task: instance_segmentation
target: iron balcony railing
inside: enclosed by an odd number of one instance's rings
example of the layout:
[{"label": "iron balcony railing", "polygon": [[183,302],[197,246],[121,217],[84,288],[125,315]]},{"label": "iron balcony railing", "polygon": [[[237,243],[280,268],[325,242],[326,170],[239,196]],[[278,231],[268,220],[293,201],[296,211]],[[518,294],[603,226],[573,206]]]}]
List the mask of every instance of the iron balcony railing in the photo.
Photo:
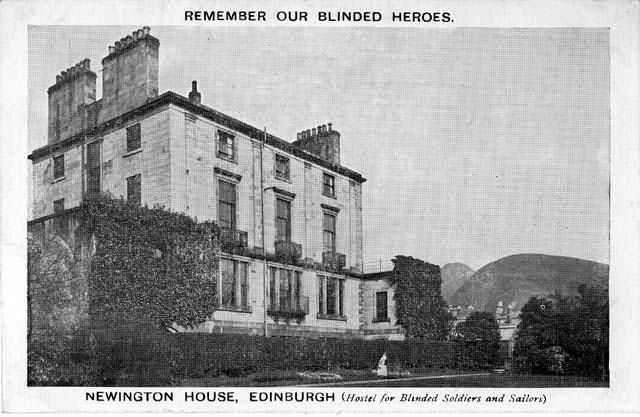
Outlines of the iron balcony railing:
[{"label": "iron balcony railing", "polygon": [[323,265],[328,268],[334,270],[339,270],[346,266],[346,255],[336,252],[328,251],[323,253]]},{"label": "iron balcony railing", "polygon": [[238,247],[244,248],[248,247],[248,234],[247,232],[230,228],[220,228],[220,236],[221,242],[223,246]]},{"label": "iron balcony railing", "polygon": [[301,257],[302,251],[302,245],[293,242],[281,240],[274,243],[275,249],[276,257],[286,262],[295,262]]},{"label": "iron balcony railing", "polygon": [[309,298],[306,296],[300,296],[291,300],[280,300],[280,303],[276,305],[270,304],[267,313],[271,317],[277,322],[281,320],[289,321],[293,319],[301,322],[309,313]]}]

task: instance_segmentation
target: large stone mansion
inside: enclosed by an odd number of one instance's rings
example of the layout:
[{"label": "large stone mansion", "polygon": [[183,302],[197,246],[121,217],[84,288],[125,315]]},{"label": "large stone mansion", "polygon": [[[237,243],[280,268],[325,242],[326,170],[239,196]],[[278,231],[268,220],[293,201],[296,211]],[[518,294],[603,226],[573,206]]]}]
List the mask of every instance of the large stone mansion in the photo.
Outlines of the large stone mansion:
[{"label": "large stone mansion", "polygon": [[387,278],[363,274],[362,176],[340,164],[340,133],[329,123],[301,131],[294,142],[285,141],[204,105],[195,80],[187,97],[169,91],[158,95],[159,43],[146,26],[114,43],[102,61],[102,98],[96,101],[96,76],[87,59],[61,73],[48,91],[48,144],[33,151],[29,157],[33,164],[33,223],[45,222],[79,205],[86,195],[106,192],[149,207],[158,204],[201,220],[215,220],[222,230],[217,309],[210,320],[192,329],[175,328],[180,331],[227,332],[289,336],[378,338],[404,339],[403,330],[395,325],[393,291]]}]

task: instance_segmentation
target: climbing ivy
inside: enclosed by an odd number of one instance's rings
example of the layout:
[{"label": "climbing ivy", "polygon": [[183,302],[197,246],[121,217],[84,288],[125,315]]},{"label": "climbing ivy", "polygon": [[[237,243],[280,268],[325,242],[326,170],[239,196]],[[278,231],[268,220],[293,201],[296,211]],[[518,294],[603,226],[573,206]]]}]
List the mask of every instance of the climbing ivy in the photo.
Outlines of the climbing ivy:
[{"label": "climbing ivy", "polygon": [[454,318],[447,312],[447,305],[441,294],[441,278],[439,266],[433,265],[416,258],[398,255],[392,261],[394,265],[392,279],[395,286],[395,295],[397,323],[405,329],[408,337],[426,338],[430,340],[446,340],[450,333]]},{"label": "climbing ivy", "polygon": [[143,207],[123,201],[102,196],[85,200],[81,206],[83,228],[94,236],[95,252],[92,257],[89,281],[89,315],[94,318],[114,317],[137,322],[143,321],[164,326],[176,323],[184,326],[201,322],[212,314],[216,306],[216,281],[218,266],[219,228],[212,222],[199,223],[184,214],[171,212],[159,206],[152,208]]}]

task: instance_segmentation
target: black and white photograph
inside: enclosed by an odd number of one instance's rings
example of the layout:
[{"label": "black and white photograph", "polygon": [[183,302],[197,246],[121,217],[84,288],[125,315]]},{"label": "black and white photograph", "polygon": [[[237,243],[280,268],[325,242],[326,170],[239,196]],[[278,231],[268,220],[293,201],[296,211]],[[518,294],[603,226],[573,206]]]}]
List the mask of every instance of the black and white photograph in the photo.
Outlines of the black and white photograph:
[{"label": "black and white photograph", "polygon": [[[638,241],[637,216],[620,214],[629,192],[620,175],[628,152],[638,152],[618,133],[618,77],[619,33],[607,25],[467,25],[443,3],[416,12],[373,7],[237,7],[175,8],[180,24],[153,19],[119,21],[27,24],[24,34],[24,136],[18,157],[24,188],[21,208],[24,275],[11,297],[22,297],[23,326],[19,386],[28,391],[67,388],[75,411],[109,401],[124,411],[130,404],[164,404],[164,410],[215,411],[207,406],[280,407],[288,403],[334,411],[342,409],[417,411],[432,406],[434,410],[559,410],[561,398],[579,388],[586,408],[613,391],[622,369],[614,353],[625,343],[615,327],[638,324],[637,306],[624,304],[637,296],[637,284],[626,298],[619,293],[636,277],[623,275],[616,240],[622,229]],[[4,177],[1,200],[10,200]],[[3,205],[3,224],[12,215]],[[637,132],[637,114],[629,126]]]}]

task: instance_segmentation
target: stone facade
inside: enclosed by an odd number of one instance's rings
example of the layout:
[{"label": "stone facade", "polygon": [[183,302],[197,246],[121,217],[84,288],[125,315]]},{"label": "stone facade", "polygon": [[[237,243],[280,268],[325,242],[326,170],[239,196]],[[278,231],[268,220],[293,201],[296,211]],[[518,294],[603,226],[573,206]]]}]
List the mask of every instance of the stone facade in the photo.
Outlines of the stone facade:
[{"label": "stone facade", "polygon": [[[366,280],[362,272],[362,185],[365,180],[358,174],[340,165],[340,135],[330,124],[307,130],[290,143],[202,105],[195,81],[188,98],[169,92],[157,96],[159,41],[149,34],[149,28],[144,28],[116,42],[103,62],[103,98],[95,102],[95,73],[90,71],[88,60],[82,61],[72,78],[60,76],[50,90],[50,135],[48,145],[33,152],[29,157],[33,163],[33,217],[36,221],[54,214],[54,210],[67,210],[79,205],[83,197],[93,192],[110,193],[113,197],[133,198],[133,184],[138,184],[140,204],[151,206],[159,205],[201,220],[219,221],[233,209],[231,239],[238,247],[224,251],[221,255],[238,275],[246,267],[246,282],[240,290],[240,275],[235,276],[233,306],[220,300],[221,307],[209,321],[193,329],[177,329],[184,331],[263,333],[266,328],[269,334],[337,337],[402,338],[403,334],[394,324],[393,291],[386,280]],[[374,322],[375,293],[387,289],[389,322]],[[278,203],[289,208],[287,238],[277,233]],[[223,205],[222,187],[233,187],[234,206]],[[284,293],[296,307],[283,302],[270,308],[273,296],[280,300]],[[333,230],[332,250],[327,251],[327,230]],[[76,114],[55,109],[75,107]],[[225,273],[219,270],[220,289]],[[62,176],[59,167],[62,154],[64,159]]]}]

